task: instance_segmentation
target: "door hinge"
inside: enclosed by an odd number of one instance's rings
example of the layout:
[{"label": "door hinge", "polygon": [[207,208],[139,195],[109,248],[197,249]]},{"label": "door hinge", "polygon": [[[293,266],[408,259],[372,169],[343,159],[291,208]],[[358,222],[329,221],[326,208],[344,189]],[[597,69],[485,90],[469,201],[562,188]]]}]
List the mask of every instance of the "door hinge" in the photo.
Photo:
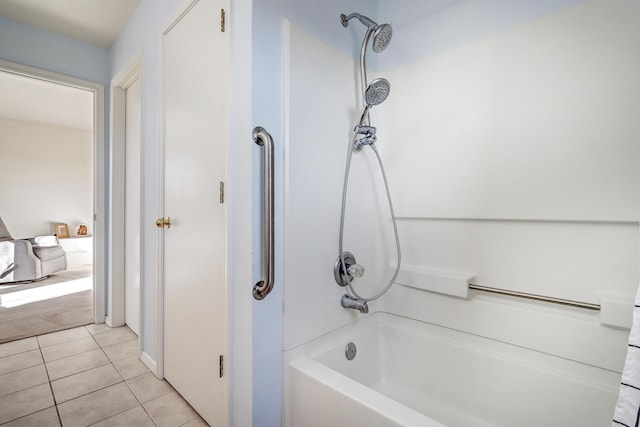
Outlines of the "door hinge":
[{"label": "door hinge", "polygon": [[220,181],[219,186],[219,200],[220,204],[223,204],[225,199],[225,193],[224,182]]},{"label": "door hinge", "polygon": [[225,32],[226,20],[226,14],[224,9],[221,9],[220,14],[220,26],[221,32]]},{"label": "door hinge", "polygon": [[220,355],[219,358],[219,377],[222,378],[223,376],[223,355]]}]

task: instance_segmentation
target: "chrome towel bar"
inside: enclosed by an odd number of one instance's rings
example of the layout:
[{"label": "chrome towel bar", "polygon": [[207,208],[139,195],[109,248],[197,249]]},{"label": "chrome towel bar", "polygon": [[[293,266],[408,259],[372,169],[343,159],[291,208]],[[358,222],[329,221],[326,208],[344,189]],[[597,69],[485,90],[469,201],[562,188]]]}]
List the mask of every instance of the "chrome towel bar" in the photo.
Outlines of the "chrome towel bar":
[{"label": "chrome towel bar", "polygon": [[270,134],[263,128],[259,126],[253,129],[253,141],[258,145],[264,147],[264,232],[263,240],[264,244],[264,280],[261,280],[254,285],[253,291],[253,295],[256,300],[262,300],[271,292],[274,282],[274,179],[273,140]]},{"label": "chrome towel bar", "polygon": [[535,294],[526,293],[502,289],[484,286],[473,284],[469,284],[468,287],[473,290],[509,296],[533,300],[549,303],[557,304],[590,310],[599,311],[601,310],[601,306],[597,304],[583,302],[563,299],[559,298],[543,296]]}]

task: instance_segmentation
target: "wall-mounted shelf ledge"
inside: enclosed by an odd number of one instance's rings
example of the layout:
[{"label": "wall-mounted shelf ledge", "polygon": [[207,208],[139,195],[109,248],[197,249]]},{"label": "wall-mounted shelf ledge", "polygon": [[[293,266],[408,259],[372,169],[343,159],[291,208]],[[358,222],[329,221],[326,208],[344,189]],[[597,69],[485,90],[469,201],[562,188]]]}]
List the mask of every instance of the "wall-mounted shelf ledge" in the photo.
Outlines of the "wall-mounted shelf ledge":
[{"label": "wall-mounted shelf ledge", "polygon": [[396,283],[417,289],[444,294],[461,298],[468,298],[468,284],[475,279],[473,275],[464,273],[436,270],[431,270],[407,268],[402,268],[399,273],[396,279]]}]

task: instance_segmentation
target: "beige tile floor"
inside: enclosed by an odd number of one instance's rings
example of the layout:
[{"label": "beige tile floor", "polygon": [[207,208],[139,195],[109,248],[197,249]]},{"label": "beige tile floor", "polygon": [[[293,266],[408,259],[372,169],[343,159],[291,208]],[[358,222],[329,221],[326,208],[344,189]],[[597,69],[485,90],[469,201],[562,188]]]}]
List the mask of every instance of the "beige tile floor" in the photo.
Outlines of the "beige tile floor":
[{"label": "beige tile floor", "polygon": [[139,426],[194,427],[207,425],[198,415],[166,381],[158,380],[138,358],[138,338],[128,327],[110,328],[105,325],[88,325],[80,327],[0,344],[0,425],[5,426]]}]

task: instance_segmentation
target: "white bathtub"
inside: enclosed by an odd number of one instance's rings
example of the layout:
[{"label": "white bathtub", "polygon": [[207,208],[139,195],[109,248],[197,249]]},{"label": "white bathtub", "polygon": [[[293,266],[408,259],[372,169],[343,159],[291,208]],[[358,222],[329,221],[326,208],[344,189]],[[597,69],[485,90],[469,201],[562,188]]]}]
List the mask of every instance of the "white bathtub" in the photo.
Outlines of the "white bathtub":
[{"label": "white bathtub", "polygon": [[[389,426],[503,426],[507,427],[610,426],[620,378],[618,373],[484,338],[384,313],[374,313],[299,348],[285,352],[285,423],[288,427]],[[345,347],[350,341],[357,345],[357,355],[350,362],[345,355]]]}]

